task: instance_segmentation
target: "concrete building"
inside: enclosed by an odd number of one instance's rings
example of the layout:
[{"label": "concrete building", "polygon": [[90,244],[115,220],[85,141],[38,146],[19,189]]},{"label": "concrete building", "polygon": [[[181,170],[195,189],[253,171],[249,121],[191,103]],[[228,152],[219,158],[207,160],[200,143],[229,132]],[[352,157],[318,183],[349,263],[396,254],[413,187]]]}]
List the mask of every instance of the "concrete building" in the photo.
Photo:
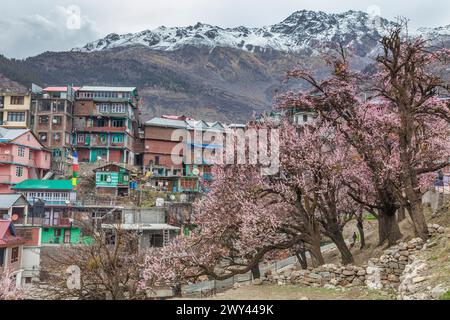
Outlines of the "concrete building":
[{"label": "concrete building", "polygon": [[29,127],[30,121],[31,91],[19,84],[0,75],[0,127],[16,129],[24,129]]},{"label": "concrete building", "polygon": [[31,130],[25,129],[10,129],[0,128],[0,193],[13,193],[11,187],[18,183],[28,179],[42,179],[49,170],[51,162],[51,154],[38,140]]},{"label": "concrete building", "polygon": [[84,86],[77,91],[77,96],[74,111],[74,144],[78,152],[80,161],[94,163],[100,159],[116,163],[123,163],[133,165],[137,162],[140,155],[136,153],[136,142],[139,138],[139,116],[140,100],[137,89],[133,87],[96,87]]},{"label": "concrete building", "polygon": [[[200,191],[200,186],[199,181],[212,181],[212,165],[205,156],[205,150],[209,150],[212,155],[218,150],[222,150],[225,139],[225,131],[230,128],[226,125],[219,122],[208,122],[195,120],[184,116],[162,116],[164,117],[155,118],[145,123],[145,137],[144,167],[145,171],[150,172],[152,183],[155,188],[162,191],[177,192],[196,192]],[[221,142],[214,142],[215,138],[221,136]]]},{"label": "concrete building", "polygon": [[22,276],[23,268],[22,264],[23,248],[24,243],[25,245],[25,240],[18,236],[17,235],[14,227],[11,221],[7,220],[0,220],[0,273],[7,269],[11,271],[11,276],[16,279],[16,286],[19,287],[22,282]]},{"label": "concrete building", "polygon": [[24,240],[23,241],[21,271],[22,284],[28,284],[39,280],[40,270],[41,231],[42,221],[40,218],[34,219],[30,209],[29,203],[23,195],[19,194],[4,194],[0,196],[0,220],[6,220],[12,222],[17,236]]},{"label": "concrete building", "polygon": [[118,230],[133,232],[137,232],[139,236],[138,243],[139,250],[145,250],[151,247],[162,247],[168,245],[170,241],[177,237],[180,232],[180,228],[172,225],[168,224],[168,218],[166,208],[162,207],[156,207],[152,208],[124,209],[118,211],[110,217],[106,217],[101,225],[103,229],[108,230],[111,234],[111,238],[114,238],[114,232]]},{"label": "concrete building", "polygon": [[41,94],[33,96],[31,126],[34,133],[41,143],[52,152],[52,171],[59,174],[63,174],[68,171],[70,164],[70,156],[73,145],[73,108],[76,91],[80,88],[69,86],[64,87],[46,87]]},{"label": "concrete building", "polygon": [[128,169],[122,165],[113,164],[109,164],[98,168],[94,170],[96,177],[96,195],[108,195],[116,197],[129,195],[130,183],[130,169]]},{"label": "concrete building", "polygon": [[41,241],[43,245],[50,244],[72,244],[81,242],[81,230],[75,223],[73,213],[73,207],[76,201],[76,193],[73,189],[72,180],[27,180],[14,186],[13,189],[26,197],[27,201],[33,205],[38,201],[44,202],[44,213],[43,217],[33,217],[34,221],[42,225],[42,237]]}]

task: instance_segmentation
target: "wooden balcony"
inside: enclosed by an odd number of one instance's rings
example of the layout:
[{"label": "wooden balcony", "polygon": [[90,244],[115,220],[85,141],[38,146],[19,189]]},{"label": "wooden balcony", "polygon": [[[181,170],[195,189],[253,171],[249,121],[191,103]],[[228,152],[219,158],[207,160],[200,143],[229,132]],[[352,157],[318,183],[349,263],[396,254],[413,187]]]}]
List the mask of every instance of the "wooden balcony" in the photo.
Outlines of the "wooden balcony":
[{"label": "wooden balcony", "polygon": [[[0,163],[14,163],[20,165],[32,167],[36,167],[36,161],[32,159],[29,159],[25,157],[17,157],[16,160],[12,154],[0,154]],[[17,160],[19,161],[14,161]]]},{"label": "wooden balcony", "polygon": [[70,227],[71,225],[70,218],[55,218],[53,219],[43,219],[43,226],[46,227]]},{"label": "wooden balcony", "polygon": [[127,127],[113,127],[109,126],[105,127],[97,127],[91,126],[93,127],[83,127],[79,129],[76,130],[79,132],[121,132],[125,132],[127,131]]}]

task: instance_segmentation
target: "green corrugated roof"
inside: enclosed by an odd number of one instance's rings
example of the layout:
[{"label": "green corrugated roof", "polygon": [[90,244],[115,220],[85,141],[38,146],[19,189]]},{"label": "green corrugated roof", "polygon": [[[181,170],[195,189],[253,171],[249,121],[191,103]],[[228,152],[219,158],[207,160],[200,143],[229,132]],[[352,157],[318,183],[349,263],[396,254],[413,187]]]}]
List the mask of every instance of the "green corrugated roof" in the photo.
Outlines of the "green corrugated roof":
[{"label": "green corrugated roof", "polygon": [[35,180],[29,179],[15,185],[12,189],[18,189],[22,190],[25,189],[32,190],[30,189],[49,190],[72,190],[73,186],[72,185],[72,181],[70,180]]}]

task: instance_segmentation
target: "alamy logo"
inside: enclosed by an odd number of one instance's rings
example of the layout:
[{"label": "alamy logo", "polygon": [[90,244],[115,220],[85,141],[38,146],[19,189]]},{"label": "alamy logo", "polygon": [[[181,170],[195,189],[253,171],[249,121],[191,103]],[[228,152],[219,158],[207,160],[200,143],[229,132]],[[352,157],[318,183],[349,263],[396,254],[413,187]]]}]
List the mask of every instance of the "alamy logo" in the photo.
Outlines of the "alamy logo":
[{"label": "alamy logo", "polygon": [[72,5],[67,8],[67,14],[66,27],[70,30],[77,30],[81,29],[81,8],[75,5]]},{"label": "alamy logo", "polygon": [[279,138],[280,134],[278,129],[256,129],[251,128],[247,129],[227,130],[222,131],[210,130],[196,130],[188,132],[183,129],[175,130],[172,134],[171,141],[181,141],[173,148],[171,159],[174,164],[179,165],[217,165],[232,164],[243,165],[247,164],[252,165],[261,165],[261,175],[273,175],[279,173]]}]

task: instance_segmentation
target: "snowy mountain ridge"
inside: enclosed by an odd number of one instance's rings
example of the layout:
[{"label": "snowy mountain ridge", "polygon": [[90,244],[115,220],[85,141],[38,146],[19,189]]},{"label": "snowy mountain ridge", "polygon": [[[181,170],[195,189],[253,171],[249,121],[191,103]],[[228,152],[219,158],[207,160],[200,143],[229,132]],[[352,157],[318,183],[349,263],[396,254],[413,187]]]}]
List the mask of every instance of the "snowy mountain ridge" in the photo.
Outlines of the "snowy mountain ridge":
[{"label": "snowy mountain ridge", "polygon": [[[106,50],[119,47],[136,46],[145,46],[155,50],[166,51],[174,51],[187,46],[204,47],[223,47],[234,48],[252,52],[270,49],[285,52],[303,52],[310,53],[338,42],[353,48],[358,55],[364,56],[375,47],[380,36],[385,29],[396,23],[380,17],[374,17],[360,11],[349,11],[339,14],[329,14],[322,12],[302,10],[294,13],[280,23],[259,28],[238,27],[234,28],[223,28],[206,24],[198,23],[194,26],[182,27],[160,27],[153,30],[147,30],[137,33],[132,33],[120,35],[113,33],[102,39],[89,43],[83,47],[71,50],[77,52],[90,52]],[[450,26],[438,28],[422,28],[417,31],[431,37],[450,35]]]}]

